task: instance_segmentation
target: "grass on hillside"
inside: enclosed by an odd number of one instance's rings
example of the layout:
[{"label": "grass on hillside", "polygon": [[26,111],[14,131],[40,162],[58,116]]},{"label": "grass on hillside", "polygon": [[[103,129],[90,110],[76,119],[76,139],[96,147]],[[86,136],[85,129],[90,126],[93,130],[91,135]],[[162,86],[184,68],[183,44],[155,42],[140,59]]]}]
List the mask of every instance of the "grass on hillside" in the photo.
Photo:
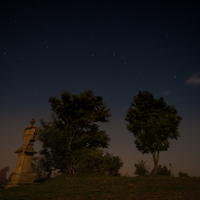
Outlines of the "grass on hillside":
[{"label": "grass on hillside", "polygon": [[157,177],[124,177],[102,176],[94,176],[66,177],[66,175],[62,175],[50,179],[44,182],[39,185],[31,186],[22,186],[5,189],[0,189],[0,199],[3,200],[39,200],[37,199],[44,200],[49,199],[62,200],[66,199],[68,200],[72,200],[76,199],[80,200],[85,199],[100,199],[104,200],[109,199],[115,199],[113,200],[121,199],[125,200],[132,199],[194,199],[200,199],[200,178],[193,178],[191,177],[183,178]]}]

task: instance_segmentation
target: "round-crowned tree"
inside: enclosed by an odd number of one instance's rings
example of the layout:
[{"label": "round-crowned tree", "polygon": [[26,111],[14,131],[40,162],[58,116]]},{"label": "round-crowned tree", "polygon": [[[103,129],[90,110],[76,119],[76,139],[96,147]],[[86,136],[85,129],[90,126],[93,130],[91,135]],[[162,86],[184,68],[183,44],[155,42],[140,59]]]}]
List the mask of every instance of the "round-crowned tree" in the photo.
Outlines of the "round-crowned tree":
[{"label": "round-crowned tree", "polygon": [[127,115],[125,119],[128,123],[127,127],[133,134],[135,138],[135,143],[138,150],[142,152],[142,154],[147,154],[151,153],[153,157],[154,165],[154,175],[157,175],[157,170],[159,158],[159,153],[162,151],[167,151],[170,144],[169,139],[178,139],[179,135],[178,127],[181,121],[181,117],[177,115],[177,111],[174,106],[167,105],[162,97],[159,99],[155,99],[153,95],[147,91],[143,92],[139,91],[138,95],[134,96],[134,100],[128,110]]}]

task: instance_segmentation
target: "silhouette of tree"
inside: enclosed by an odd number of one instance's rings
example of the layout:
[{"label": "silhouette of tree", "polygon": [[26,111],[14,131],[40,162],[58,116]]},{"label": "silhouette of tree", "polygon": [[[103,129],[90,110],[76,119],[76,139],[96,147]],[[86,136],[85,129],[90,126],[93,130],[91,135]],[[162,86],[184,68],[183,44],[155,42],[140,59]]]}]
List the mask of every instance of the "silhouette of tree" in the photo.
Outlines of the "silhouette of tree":
[{"label": "silhouette of tree", "polygon": [[159,155],[160,151],[167,151],[170,144],[169,139],[175,139],[177,140],[179,136],[178,127],[181,121],[181,117],[177,115],[177,111],[174,106],[169,106],[165,103],[163,98],[155,99],[153,95],[147,91],[143,92],[139,91],[138,95],[134,97],[134,102],[132,102],[131,106],[128,110],[126,118],[125,118],[128,123],[127,128],[132,132],[135,137],[135,143],[138,150],[142,152],[142,154],[147,154],[151,153],[153,157],[154,165],[154,175],[158,174],[157,173],[157,168],[159,159]]},{"label": "silhouette of tree", "polygon": [[97,122],[107,122],[110,116],[109,109],[107,109],[102,97],[100,96],[95,96],[93,92],[88,90],[79,95],[71,94],[65,91],[61,94],[61,100],[56,97],[52,97],[48,100],[51,104],[51,108],[54,113],[52,117],[53,120],[48,122],[41,120],[42,127],[39,136],[39,140],[43,142],[43,149],[40,153],[45,156],[47,160],[52,162],[52,166],[56,169],[60,169],[60,171],[64,173],[66,170],[70,175],[72,172],[71,167],[71,163],[70,159],[74,151],[85,147],[90,148],[104,148],[108,147],[108,143],[110,139],[105,131],[101,131],[96,123]]}]

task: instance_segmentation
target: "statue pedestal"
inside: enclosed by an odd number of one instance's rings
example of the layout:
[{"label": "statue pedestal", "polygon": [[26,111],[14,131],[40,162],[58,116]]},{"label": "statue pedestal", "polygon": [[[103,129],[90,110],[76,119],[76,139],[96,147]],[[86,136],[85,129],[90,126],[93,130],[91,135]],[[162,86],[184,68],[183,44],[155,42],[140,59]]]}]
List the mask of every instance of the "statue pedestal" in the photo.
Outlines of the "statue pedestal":
[{"label": "statue pedestal", "polygon": [[23,145],[19,149],[14,152],[17,153],[18,153],[18,158],[16,166],[14,171],[10,177],[7,186],[7,188],[19,185],[35,185],[34,183],[34,179],[32,171],[32,159],[33,155],[37,153],[34,149],[33,146],[35,140],[36,140],[39,133],[39,128],[33,125],[35,122],[35,120],[33,118],[31,122],[31,126],[24,129],[23,136]]},{"label": "statue pedestal", "polygon": [[18,158],[16,166],[13,173],[12,174],[9,183],[7,184],[7,188],[9,187],[21,185],[35,185],[34,180],[34,179],[32,171],[32,166],[31,168],[32,163],[32,159],[33,155],[37,153],[36,151],[32,150],[27,150],[19,149],[14,152],[17,153],[18,153]]}]

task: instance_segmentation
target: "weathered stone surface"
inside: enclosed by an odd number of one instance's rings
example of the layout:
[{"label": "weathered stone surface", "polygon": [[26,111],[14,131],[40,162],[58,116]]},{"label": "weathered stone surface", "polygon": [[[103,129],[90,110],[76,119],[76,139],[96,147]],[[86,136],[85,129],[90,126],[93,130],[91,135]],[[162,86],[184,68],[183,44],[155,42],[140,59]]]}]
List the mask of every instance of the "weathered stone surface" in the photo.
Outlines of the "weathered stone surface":
[{"label": "weathered stone surface", "polygon": [[18,158],[16,166],[10,178],[10,180],[7,186],[8,187],[10,187],[22,184],[28,185],[33,184],[34,180],[34,176],[33,178],[31,163],[32,165],[32,159],[33,155],[37,153],[34,149],[33,146],[33,145],[39,133],[39,128],[34,126],[35,121],[34,119],[30,122],[31,124],[31,126],[24,129],[23,136],[23,143],[22,147],[21,147],[14,152],[17,153],[18,153]]}]

